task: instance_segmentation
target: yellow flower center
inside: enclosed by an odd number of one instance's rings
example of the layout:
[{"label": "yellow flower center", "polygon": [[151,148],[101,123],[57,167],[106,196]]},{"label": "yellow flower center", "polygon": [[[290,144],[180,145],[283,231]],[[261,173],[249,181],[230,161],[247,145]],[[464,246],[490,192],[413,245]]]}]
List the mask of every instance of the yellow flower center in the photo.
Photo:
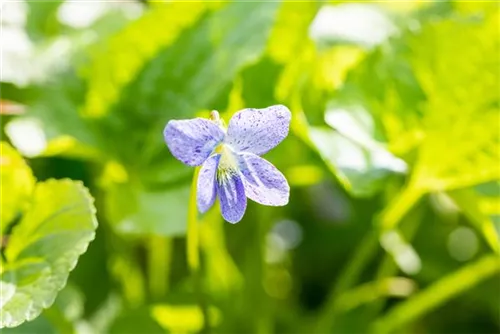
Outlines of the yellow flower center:
[{"label": "yellow flower center", "polygon": [[232,174],[236,173],[238,169],[238,162],[234,153],[230,147],[226,144],[222,143],[223,144],[218,145],[214,151],[216,153],[221,155],[218,166],[217,173],[218,178],[222,181]]}]

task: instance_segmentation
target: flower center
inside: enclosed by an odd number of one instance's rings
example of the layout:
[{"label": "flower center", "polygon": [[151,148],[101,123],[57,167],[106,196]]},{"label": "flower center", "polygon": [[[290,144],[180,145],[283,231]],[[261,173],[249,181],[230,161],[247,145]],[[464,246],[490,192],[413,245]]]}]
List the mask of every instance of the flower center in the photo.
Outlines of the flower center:
[{"label": "flower center", "polygon": [[217,173],[218,178],[222,181],[229,177],[231,175],[237,172],[238,168],[238,162],[234,153],[230,146],[226,144],[222,143],[222,144],[218,145],[214,151],[216,153],[221,155],[218,166]]}]

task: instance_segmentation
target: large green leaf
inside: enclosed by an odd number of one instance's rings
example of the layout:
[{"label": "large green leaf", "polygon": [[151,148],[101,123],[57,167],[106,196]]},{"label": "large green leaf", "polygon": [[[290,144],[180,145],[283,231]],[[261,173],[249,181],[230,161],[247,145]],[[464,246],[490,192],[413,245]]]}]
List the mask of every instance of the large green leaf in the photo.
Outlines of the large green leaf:
[{"label": "large green leaf", "polygon": [[[411,44],[415,50],[411,64],[417,69],[416,74],[427,96],[427,102],[424,106],[425,117],[423,124],[426,135],[419,149],[419,156],[415,167],[414,178],[418,178],[420,186],[430,190],[454,189],[500,179],[500,170],[497,165],[500,158],[498,128],[490,125],[500,122],[500,112],[498,86],[500,78],[500,72],[491,69],[500,69],[500,59],[494,55],[500,46],[498,29],[499,15],[496,13],[479,22],[464,23],[451,20],[429,25]],[[457,33],[461,36],[460,40],[446,38]],[[464,43],[476,46],[473,48],[463,48]],[[459,51],[461,57],[454,57]],[[432,48],[432,52],[427,51]]]},{"label": "large green leaf", "polygon": [[5,261],[2,265],[1,272],[0,327],[12,327],[33,319],[39,315],[43,309],[49,307],[54,301],[58,291],[65,286],[69,273],[75,266],[80,255],[85,252],[90,242],[94,237],[97,224],[92,198],[85,187],[81,183],[68,180],[50,180],[36,185],[32,202],[19,224],[14,227],[4,251]]},{"label": "large green leaf", "polygon": [[[484,20],[443,20],[426,25],[419,34],[409,39],[409,44],[413,52],[409,60],[415,70],[415,74],[426,96],[425,100],[420,103],[422,115],[419,126],[420,130],[420,139],[417,143],[417,154],[409,184],[382,216],[382,225],[387,228],[394,226],[411,206],[424,194],[430,192],[463,188],[500,179],[500,171],[498,164],[500,157],[498,130],[493,124],[499,124],[500,120],[498,86],[500,75],[495,69],[500,68],[500,60],[495,55],[499,47],[498,36],[498,13],[485,16]],[[464,48],[463,44],[476,46],[473,48]],[[460,33],[460,39],[450,37]],[[402,141],[409,137],[402,137]]]},{"label": "large green leaf", "polygon": [[24,210],[28,204],[34,187],[35,181],[31,170],[26,164],[22,157],[7,143],[2,141],[0,144],[0,180],[1,188],[0,205],[1,207],[0,218],[1,229],[0,234],[3,234],[14,218]]},{"label": "large green leaf", "polygon": [[[117,34],[111,37],[101,48],[97,48],[92,55],[91,66],[84,70],[84,76],[88,79],[89,85],[86,98],[86,104],[81,113],[88,117],[99,117],[105,114],[111,106],[119,100],[122,89],[133,80],[145,64],[153,59],[159,51],[173,44],[183,30],[193,25],[209,8],[209,4],[201,3],[190,3],[174,2],[169,4],[156,5],[138,20],[134,22]],[[148,36],[143,36],[145,31]]]}]

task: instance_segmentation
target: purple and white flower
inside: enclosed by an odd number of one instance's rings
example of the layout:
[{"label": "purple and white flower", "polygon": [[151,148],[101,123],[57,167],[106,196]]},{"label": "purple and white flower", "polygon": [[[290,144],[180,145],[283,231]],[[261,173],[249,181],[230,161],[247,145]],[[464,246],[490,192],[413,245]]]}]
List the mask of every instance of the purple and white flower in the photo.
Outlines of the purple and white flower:
[{"label": "purple and white flower", "polygon": [[260,204],[272,206],[282,206],[287,204],[289,199],[289,185],[283,174],[270,163],[259,156],[275,147],[288,135],[291,114],[287,106],[277,105],[262,109],[244,109],[236,113],[231,119],[227,129],[215,110],[210,119],[198,118],[187,120],[170,120],[164,129],[164,137],[168,147],[175,158],[190,166],[201,166],[197,182],[197,203],[198,209],[202,214],[212,207],[218,194],[221,207],[222,215],[229,223],[236,223],[241,220],[245,212],[248,198]]}]

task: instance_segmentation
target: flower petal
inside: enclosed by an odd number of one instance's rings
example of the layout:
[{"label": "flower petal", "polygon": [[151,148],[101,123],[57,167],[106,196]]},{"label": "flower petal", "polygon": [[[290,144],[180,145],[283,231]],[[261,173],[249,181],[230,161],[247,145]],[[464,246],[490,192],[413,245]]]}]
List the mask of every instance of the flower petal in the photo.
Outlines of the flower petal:
[{"label": "flower petal", "polygon": [[222,129],[213,122],[209,120],[201,118],[197,118],[189,120],[172,120],[167,123],[164,132],[164,138],[168,147],[175,158],[188,165],[193,166],[201,165],[210,155],[214,149],[224,138],[224,133]]},{"label": "flower petal", "polygon": [[247,203],[244,186],[240,176],[237,172],[227,172],[218,175],[217,190],[221,206],[222,215],[227,222],[234,223],[240,222],[245,212]]},{"label": "flower petal", "polygon": [[204,162],[201,168],[198,176],[197,185],[197,203],[198,209],[200,213],[204,213],[210,209],[214,203],[216,198],[216,173],[220,157],[221,156],[217,154],[210,157]]},{"label": "flower petal", "polygon": [[266,160],[252,153],[239,153],[240,168],[243,178],[246,196],[252,200],[263,205],[276,206],[282,206],[288,204],[290,189],[287,180],[283,175],[276,167]]},{"label": "flower petal", "polygon": [[280,143],[288,134],[291,114],[288,108],[282,105],[277,105],[262,109],[244,109],[238,112],[231,118],[228,128],[226,142],[238,151],[250,152],[259,155],[266,153]]}]

